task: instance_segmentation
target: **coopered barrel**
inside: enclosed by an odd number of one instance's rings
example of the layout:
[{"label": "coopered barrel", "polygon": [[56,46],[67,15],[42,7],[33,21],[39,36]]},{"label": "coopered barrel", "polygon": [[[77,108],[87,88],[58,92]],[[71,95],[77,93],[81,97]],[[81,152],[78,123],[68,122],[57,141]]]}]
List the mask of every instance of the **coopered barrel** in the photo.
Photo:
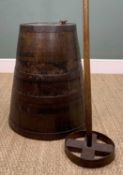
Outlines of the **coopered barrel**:
[{"label": "coopered barrel", "polygon": [[76,26],[75,24],[65,23],[59,22],[61,23],[32,23],[24,24],[20,25],[20,29],[18,43],[16,61],[11,99],[10,115],[9,120],[10,126],[18,133],[24,136],[39,139],[57,139],[62,138],[72,131],[80,129],[84,129],[84,121],[83,98],[83,84],[82,71],[80,59],[80,54],[77,35]]}]

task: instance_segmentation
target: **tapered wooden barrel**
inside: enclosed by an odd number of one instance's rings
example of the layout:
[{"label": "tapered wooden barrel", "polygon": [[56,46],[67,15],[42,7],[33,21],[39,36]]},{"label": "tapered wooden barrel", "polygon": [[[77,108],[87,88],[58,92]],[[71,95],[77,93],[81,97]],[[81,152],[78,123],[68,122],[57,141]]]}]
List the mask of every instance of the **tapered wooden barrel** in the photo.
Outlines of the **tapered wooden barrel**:
[{"label": "tapered wooden barrel", "polygon": [[63,137],[67,134],[73,131],[81,128],[84,129],[84,121],[83,98],[83,85],[82,72],[78,42],[76,28],[76,24],[65,23],[59,22],[61,23],[43,23],[21,24],[20,29],[17,52],[16,65],[14,75],[13,86],[11,99],[10,116],[9,121],[10,125],[14,130],[22,135],[33,138],[42,139],[58,139]]}]

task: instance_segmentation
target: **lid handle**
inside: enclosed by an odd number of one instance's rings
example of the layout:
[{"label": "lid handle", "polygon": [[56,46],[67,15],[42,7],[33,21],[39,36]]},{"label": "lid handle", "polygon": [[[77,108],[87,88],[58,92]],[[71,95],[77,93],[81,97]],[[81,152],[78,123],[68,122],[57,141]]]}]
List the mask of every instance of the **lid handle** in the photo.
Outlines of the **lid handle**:
[{"label": "lid handle", "polygon": [[61,25],[65,25],[67,22],[67,20],[60,20],[60,22],[59,22]]}]

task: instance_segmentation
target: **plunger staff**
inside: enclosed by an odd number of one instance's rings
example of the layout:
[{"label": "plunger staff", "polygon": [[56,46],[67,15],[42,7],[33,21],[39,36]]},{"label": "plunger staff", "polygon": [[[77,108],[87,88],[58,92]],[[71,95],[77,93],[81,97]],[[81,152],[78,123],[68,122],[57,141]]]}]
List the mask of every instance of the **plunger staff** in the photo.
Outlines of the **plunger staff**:
[{"label": "plunger staff", "polygon": [[86,127],[87,131],[92,131],[92,112],[91,95],[91,85],[90,68],[90,41],[89,24],[89,0],[83,0],[83,45],[84,43],[83,50],[84,66],[84,93],[85,99],[84,97],[85,109],[85,117]]}]

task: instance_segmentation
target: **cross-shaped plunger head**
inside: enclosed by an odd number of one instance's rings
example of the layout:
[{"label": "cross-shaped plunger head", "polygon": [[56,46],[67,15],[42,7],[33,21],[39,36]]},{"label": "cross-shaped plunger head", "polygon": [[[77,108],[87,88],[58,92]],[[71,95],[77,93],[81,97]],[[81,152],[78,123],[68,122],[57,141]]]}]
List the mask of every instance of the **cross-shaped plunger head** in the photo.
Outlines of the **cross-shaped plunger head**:
[{"label": "cross-shaped plunger head", "polygon": [[65,151],[68,157],[76,164],[80,166],[91,168],[95,168],[104,166],[110,163],[114,160],[115,154],[114,148],[114,144],[112,140],[106,136],[100,133],[93,131],[89,132],[85,131],[79,131],[72,133],[66,138],[65,145]]}]

